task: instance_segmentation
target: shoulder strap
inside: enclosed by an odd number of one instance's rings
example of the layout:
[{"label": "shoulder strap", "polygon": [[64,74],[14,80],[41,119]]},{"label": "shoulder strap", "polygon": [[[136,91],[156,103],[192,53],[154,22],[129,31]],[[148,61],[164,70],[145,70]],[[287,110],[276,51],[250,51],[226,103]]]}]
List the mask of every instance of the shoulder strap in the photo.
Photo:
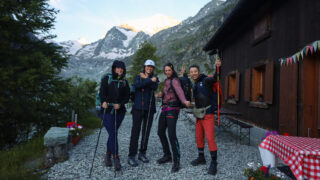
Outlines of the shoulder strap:
[{"label": "shoulder strap", "polygon": [[108,86],[113,80],[112,74],[107,74],[108,78]]},{"label": "shoulder strap", "polygon": [[[204,79],[198,83],[197,86],[197,87],[200,92],[201,93],[206,96],[208,97],[209,95],[209,98],[211,94],[209,92],[206,86],[205,85]],[[200,86],[200,84],[201,83],[204,85]]]},{"label": "shoulder strap", "polygon": [[[179,98],[173,86],[173,82],[172,84],[173,79],[174,78],[170,79],[170,87],[174,93],[177,99],[179,100]],[[178,79],[179,81],[179,78]]]}]

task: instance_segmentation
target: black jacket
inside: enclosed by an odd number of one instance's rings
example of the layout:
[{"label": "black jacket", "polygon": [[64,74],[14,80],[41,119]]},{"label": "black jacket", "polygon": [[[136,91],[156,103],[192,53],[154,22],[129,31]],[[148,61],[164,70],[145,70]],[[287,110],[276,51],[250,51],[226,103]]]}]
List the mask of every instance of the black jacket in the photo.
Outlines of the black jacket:
[{"label": "black jacket", "polygon": [[209,106],[211,107],[208,110],[207,108],[206,114],[213,114],[215,110],[216,112],[217,107],[216,103],[217,104],[215,96],[212,89],[215,82],[217,82],[217,72],[213,77],[209,77],[203,74],[200,74],[199,78],[196,81],[193,86],[193,97],[195,100],[195,104],[197,108],[201,108]]},{"label": "black jacket", "polygon": [[[110,79],[108,75],[105,75],[101,81],[100,92],[100,96],[101,104],[103,104],[103,102],[107,102],[109,104],[107,109],[106,112],[109,113],[111,112],[113,108],[112,104],[120,104],[120,109],[116,112],[121,113],[127,112],[126,111],[125,104],[128,103],[130,95],[130,88],[127,80],[124,79],[126,71],[124,63],[120,61],[115,61],[112,66],[112,79]],[[122,76],[118,78],[116,72],[115,74],[114,70],[116,67],[120,67],[124,69],[124,72]],[[101,110],[103,113],[103,108]]]}]

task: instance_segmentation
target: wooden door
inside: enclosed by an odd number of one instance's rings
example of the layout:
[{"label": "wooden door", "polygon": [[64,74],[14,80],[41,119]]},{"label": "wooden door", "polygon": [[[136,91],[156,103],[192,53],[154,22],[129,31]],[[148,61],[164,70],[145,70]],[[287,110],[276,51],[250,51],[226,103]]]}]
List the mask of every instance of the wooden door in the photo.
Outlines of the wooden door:
[{"label": "wooden door", "polygon": [[280,133],[288,132],[291,135],[297,135],[297,129],[298,125],[297,116],[297,106],[298,84],[298,63],[294,63],[287,66],[281,66],[280,71],[280,76],[279,109],[279,129]]},{"label": "wooden door", "polygon": [[301,129],[302,133],[302,136],[309,137],[320,137],[319,130],[319,74],[319,64],[320,58],[319,53],[307,56],[303,59],[302,68],[302,76],[301,80],[302,88],[301,86],[302,100],[302,125]]}]

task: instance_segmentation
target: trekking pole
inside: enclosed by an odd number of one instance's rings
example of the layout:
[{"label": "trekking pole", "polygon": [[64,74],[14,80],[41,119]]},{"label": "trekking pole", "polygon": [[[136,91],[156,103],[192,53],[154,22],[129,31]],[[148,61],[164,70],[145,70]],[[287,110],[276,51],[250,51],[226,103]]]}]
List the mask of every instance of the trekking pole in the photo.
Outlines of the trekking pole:
[{"label": "trekking pole", "polygon": [[[115,115],[114,113],[115,121],[115,145],[114,160],[114,165],[115,165],[116,151],[117,153],[116,149],[117,151],[117,111],[115,108],[114,111]],[[114,168],[114,178],[116,178],[116,165]]]},{"label": "trekking pole", "polygon": [[220,116],[219,107],[220,106],[219,102],[220,104],[219,100],[220,88],[219,73],[219,66],[217,66],[217,74],[218,88],[217,87],[218,95],[217,93],[218,97],[217,99],[218,103],[217,101],[218,109],[217,108],[218,117],[218,127],[219,125],[219,121],[220,117],[219,114]]},{"label": "trekking pole", "polygon": [[146,139],[148,126],[150,114],[151,109],[151,105],[153,97],[152,98],[153,94],[154,91],[152,89],[151,93],[151,97],[149,105],[148,115],[147,116],[147,120],[145,132],[144,136],[143,145],[142,147],[144,148],[145,147],[145,143]]},{"label": "trekking pole", "polygon": [[103,120],[105,118],[106,108],[104,108],[103,114],[103,118],[101,121],[101,126],[99,132],[99,133],[96,145],[94,154],[92,162],[90,171],[89,176],[89,178],[90,180],[93,168],[94,161],[98,145],[100,137],[103,124]]}]

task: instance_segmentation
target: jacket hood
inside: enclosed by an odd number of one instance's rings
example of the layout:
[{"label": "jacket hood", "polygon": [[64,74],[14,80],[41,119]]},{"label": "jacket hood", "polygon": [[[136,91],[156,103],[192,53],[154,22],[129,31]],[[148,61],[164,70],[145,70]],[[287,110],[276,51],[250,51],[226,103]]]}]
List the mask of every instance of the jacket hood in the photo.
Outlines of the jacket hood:
[{"label": "jacket hood", "polygon": [[126,74],[126,68],[125,63],[121,61],[115,60],[112,65],[112,76],[115,80],[116,79],[118,75],[115,73],[115,69],[116,67],[121,68],[124,70],[122,75],[121,75],[120,79],[124,78]]}]

